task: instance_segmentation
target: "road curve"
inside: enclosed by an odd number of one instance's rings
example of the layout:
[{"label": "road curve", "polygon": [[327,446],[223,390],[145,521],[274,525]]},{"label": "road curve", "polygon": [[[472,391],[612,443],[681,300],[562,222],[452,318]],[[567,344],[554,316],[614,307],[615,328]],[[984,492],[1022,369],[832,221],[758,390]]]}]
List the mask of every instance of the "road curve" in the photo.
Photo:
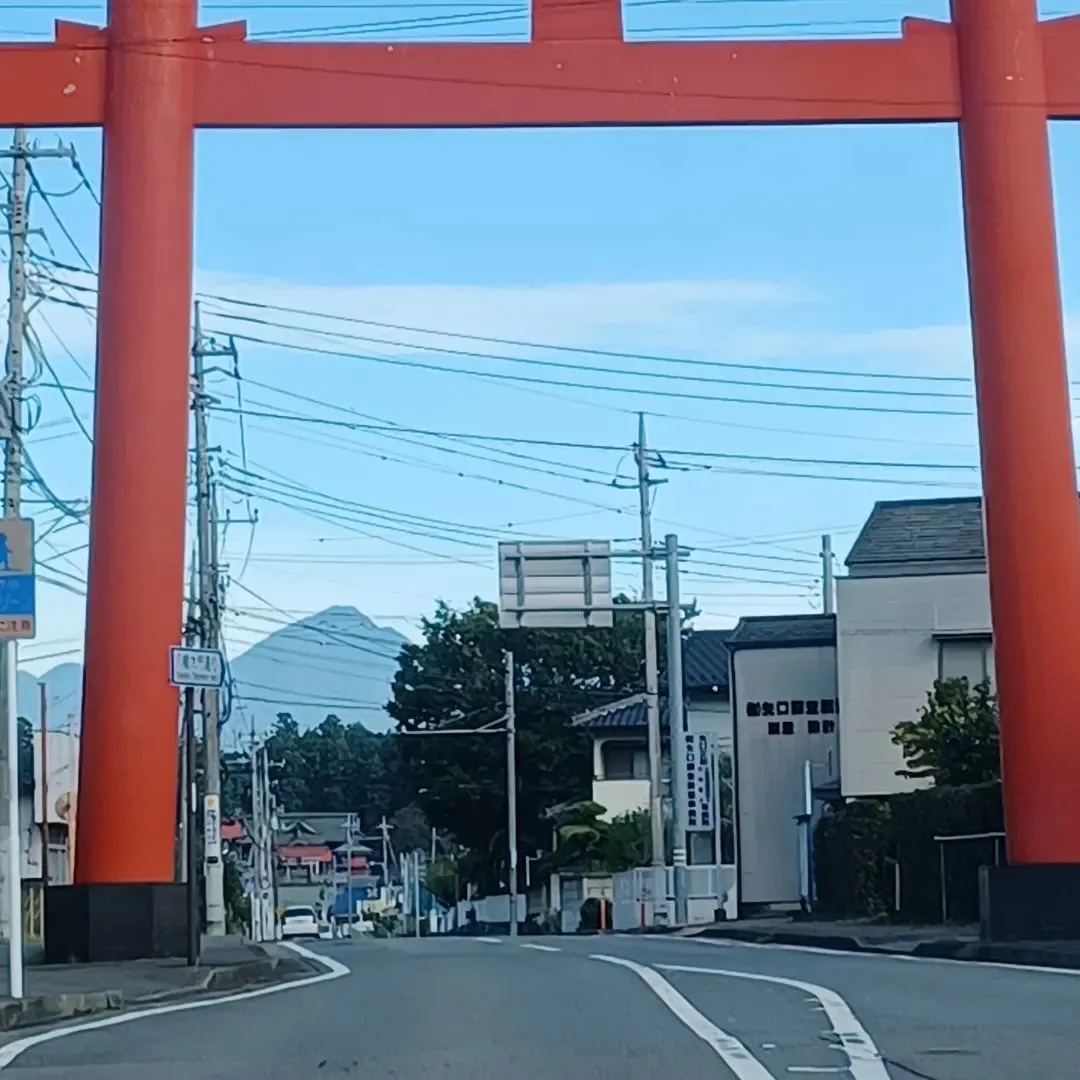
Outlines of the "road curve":
[{"label": "road curve", "polygon": [[20,1080],[301,1080],[346,1077],[407,1080],[562,1080],[567,1076],[614,1080],[657,1080],[662,1077],[712,1080],[784,1080],[831,1075],[856,1080],[1072,1080],[1077,1076],[1075,1022],[1080,1013],[1080,977],[965,965],[655,938],[607,936],[585,938],[404,940],[320,945],[323,954],[350,969],[343,977],[194,1010],[164,1012],[128,1023],[79,1031],[26,1048],[7,1068]]}]

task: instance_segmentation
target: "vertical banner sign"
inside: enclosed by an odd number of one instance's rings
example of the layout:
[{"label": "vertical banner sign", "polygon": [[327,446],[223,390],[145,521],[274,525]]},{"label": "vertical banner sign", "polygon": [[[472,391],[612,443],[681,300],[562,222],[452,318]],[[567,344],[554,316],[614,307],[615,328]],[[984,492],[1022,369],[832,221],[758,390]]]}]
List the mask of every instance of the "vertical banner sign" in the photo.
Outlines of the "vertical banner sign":
[{"label": "vertical banner sign", "polygon": [[716,828],[716,807],[713,772],[715,767],[715,736],[711,733],[688,733],[683,733],[684,756],[683,764],[686,774],[685,788],[687,801],[685,819],[688,831],[711,832]]},{"label": "vertical banner sign", "polygon": [[204,856],[206,864],[215,864],[221,861],[221,832],[220,803],[218,795],[209,794],[204,796]]}]

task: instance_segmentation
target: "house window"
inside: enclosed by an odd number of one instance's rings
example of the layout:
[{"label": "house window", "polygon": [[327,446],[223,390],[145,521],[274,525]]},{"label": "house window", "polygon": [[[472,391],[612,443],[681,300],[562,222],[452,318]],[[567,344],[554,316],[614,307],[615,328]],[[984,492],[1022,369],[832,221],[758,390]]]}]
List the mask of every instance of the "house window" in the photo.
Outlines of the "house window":
[{"label": "house window", "polygon": [[620,742],[605,742],[602,748],[603,776],[604,780],[647,780],[649,775],[647,747],[643,744]]},{"label": "house window", "polygon": [[939,643],[939,678],[966,678],[970,686],[974,687],[987,678],[994,682],[993,646],[990,638],[943,639]]}]

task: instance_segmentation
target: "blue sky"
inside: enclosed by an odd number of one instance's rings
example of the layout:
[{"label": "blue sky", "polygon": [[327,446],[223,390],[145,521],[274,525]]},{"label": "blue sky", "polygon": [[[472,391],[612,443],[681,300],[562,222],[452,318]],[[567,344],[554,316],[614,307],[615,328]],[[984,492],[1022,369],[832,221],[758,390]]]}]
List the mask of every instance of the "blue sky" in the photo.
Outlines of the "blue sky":
[{"label": "blue sky", "polygon": [[[230,462],[223,475],[237,491],[254,491],[261,524],[230,528],[225,553],[233,573],[231,647],[238,652],[290,614],[348,603],[410,634],[438,596],[457,603],[493,591],[492,550],[497,535],[631,536],[636,525],[634,494],[603,486],[633,468],[627,452],[500,445],[527,458],[509,458],[486,445],[411,435],[411,443],[319,422],[361,420],[347,409],[415,429],[621,446],[633,441],[639,408],[650,414],[650,439],[661,450],[942,465],[974,465],[975,431],[972,417],[844,410],[836,407],[970,411],[970,357],[956,137],[950,126],[444,132],[217,132],[198,135],[196,252],[200,290],[233,298],[454,333],[741,364],[925,377],[924,382],[696,367],[509,346],[258,311],[254,315],[298,330],[227,319],[255,309],[208,303],[204,321],[213,330],[392,360],[388,363],[238,342],[246,403],[250,411],[303,413],[303,423],[249,415],[245,430],[247,469],[264,479],[244,481],[236,415],[215,415],[212,436]],[[674,529],[697,550],[684,587],[704,608],[703,625],[728,625],[740,614],[814,609],[818,534],[831,531],[841,555],[876,499],[971,493],[978,474],[960,470],[770,464],[667,455],[668,462],[713,467],[666,471],[656,497],[657,532]],[[902,13],[943,17],[947,0],[762,0],[752,3],[672,2],[628,6],[627,27],[638,36],[766,35],[889,34]],[[346,26],[325,36],[374,36],[372,24],[427,18],[426,37],[518,35],[525,25],[511,3],[375,4],[238,7],[205,12],[207,21],[246,15],[254,33]],[[63,499],[88,496],[90,449],[57,393],[41,387],[41,424],[30,443],[38,467]],[[1080,127],[1057,124],[1051,137],[1066,312],[1080,314]],[[45,349],[65,384],[88,386],[76,364],[92,358],[92,315],[48,302],[35,317]],[[26,651],[33,671],[79,654],[82,598],[52,585],[42,587],[40,639]],[[0,29],[8,37],[43,35],[53,14],[96,22],[100,10],[6,5]],[[96,206],[85,190],[51,200],[79,247],[93,262],[97,241]],[[325,497],[379,508],[347,511],[348,529],[297,509],[296,488],[273,491],[278,474]],[[79,258],[39,200],[33,214],[60,261],[77,265]],[[66,131],[96,187],[101,150],[97,133]],[[491,353],[618,369],[608,375],[493,360]],[[619,393],[514,384],[506,375],[619,386]],[[77,179],[66,164],[40,166],[42,185],[60,197]],[[85,550],[52,563],[72,586],[85,571]],[[59,552],[86,543],[85,528],[75,526],[52,537]],[[788,390],[679,380],[686,376],[802,386]],[[786,400],[793,408],[652,393]],[[235,404],[233,382],[214,383],[223,405]],[[459,370],[448,375],[404,366],[413,360]],[[382,338],[379,342],[314,335],[311,329]],[[229,511],[245,517],[248,502],[234,491]],[[89,417],[90,394],[71,393],[81,414]],[[1054,14],[1079,6],[1059,1],[1043,5]],[[69,284],[89,286],[89,276],[63,273]],[[500,376],[494,380],[460,374],[463,367]],[[1080,347],[1080,319],[1072,319],[1072,348]]]}]

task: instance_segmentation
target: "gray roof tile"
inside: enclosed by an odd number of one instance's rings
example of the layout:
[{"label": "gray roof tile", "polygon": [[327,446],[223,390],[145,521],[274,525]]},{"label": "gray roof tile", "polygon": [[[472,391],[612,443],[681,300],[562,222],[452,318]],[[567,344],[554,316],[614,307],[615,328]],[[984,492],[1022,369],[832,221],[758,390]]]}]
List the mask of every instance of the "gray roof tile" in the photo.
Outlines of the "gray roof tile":
[{"label": "gray roof tile", "polygon": [[877,502],[845,560],[848,567],[865,567],[917,563],[954,563],[977,562],[985,558],[982,498],[970,497]]},{"label": "gray roof tile", "polygon": [[831,615],[807,614],[801,615],[743,617],[730,636],[727,644],[729,649],[752,647],[834,644],[836,639],[835,617]]},{"label": "gray roof tile", "polygon": [[687,692],[701,691],[714,692],[727,689],[729,685],[729,655],[726,644],[733,631],[725,630],[695,630],[685,634],[683,655],[684,685]]}]

